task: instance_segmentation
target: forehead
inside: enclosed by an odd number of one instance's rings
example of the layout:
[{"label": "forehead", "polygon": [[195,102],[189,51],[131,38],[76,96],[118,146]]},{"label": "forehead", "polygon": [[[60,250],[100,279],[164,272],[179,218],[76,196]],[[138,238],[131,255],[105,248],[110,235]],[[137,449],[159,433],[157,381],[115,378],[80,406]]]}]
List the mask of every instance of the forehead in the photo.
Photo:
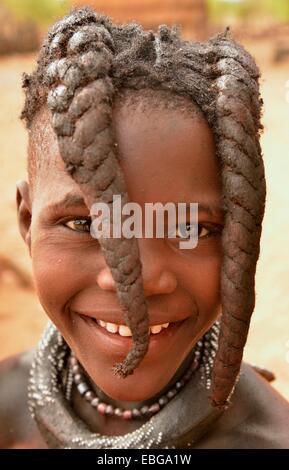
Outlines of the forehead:
[{"label": "forehead", "polygon": [[135,188],[142,188],[148,200],[155,200],[157,195],[160,201],[162,193],[164,200],[175,201],[177,194],[180,201],[193,191],[195,198],[201,198],[205,191],[220,192],[220,170],[215,153],[215,146],[213,134],[201,112],[186,97],[179,97],[172,102],[158,100],[154,95],[146,97],[144,101],[137,98],[134,102],[130,97],[126,100],[121,100],[114,109],[114,122],[116,137],[119,147],[119,154],[122,167],[126,176],[126,182],[131,194]]},{"label": "forehead", "polygon": [[[130,198],[141,203],[145,201],[172,201],[179,202],[187,200],[188,194],[197,202],[218,197],[220,190],[219,170],[215,154],[213,135],[206,121],[199,111],[188,104],[188,98],[181,98],[176,102],[166,102],[149,95],[143,99],[139,96],[130,94],[117,100],[113,109],[112,126],[118,146],[118,155],[124,174]],[[30,152],[34,154],[34,159],[39,162],[35,183],[34,195],[38,206],[42,208],[48,203],[56,203],[64,198],[67,193],[81,196],[80,188],[66,172],[58,150],[57,140],[52,128],[49,111],[44,110],[36,121],[30,136]]]}]

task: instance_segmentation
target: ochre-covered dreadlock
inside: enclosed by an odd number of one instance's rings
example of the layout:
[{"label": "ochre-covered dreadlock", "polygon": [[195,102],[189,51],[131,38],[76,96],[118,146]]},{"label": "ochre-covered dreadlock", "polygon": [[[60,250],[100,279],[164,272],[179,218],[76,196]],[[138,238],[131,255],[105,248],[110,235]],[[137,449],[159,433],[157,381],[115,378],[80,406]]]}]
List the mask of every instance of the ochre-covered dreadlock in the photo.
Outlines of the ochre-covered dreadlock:
[{"label": "ochre-covered dreadlock", "polygon": [[[112,131],[112,107],[116,94],[125,89],[144,89],[169,90],[172,94],[187,96],[201,109],[214,133],[217,153],[222,171],[223,200],[225,211],[225,220],[222,238],[223,260],[221,277],[222,318],[218,352],[215,359],[211,399],[214,406],[225,406],[238,375],[255,300],[255,273],[259,252],[259,247],[266,192],[262,157],[259,143],[261,102],[258,85],[259,72],[252,58],[243,48],[228,37],[227,32],[205,43],[197,43],[181,40],[176,29],[160,26],[157,34],[145,31],[137,24],[115,25],[106,17],[85,8],[71,13],[52,28],[41,50],[36,71],[30,76],[25,76],[26,102],[22,115],[29,127],[37,111],[47,103],[52,113],[53,126],[58,138],[60,152],[67,170],[82,190],[88,207],[99,200],[111,204],[113,194],[121,194],[123,204],[128,201]],[[118,297],[124,313],[127,325],[131,328],[134,345],[123,362],[116,365],[116,370],[123,378],[132,373],[147,352],[149,340],[149,320],[142,283],[138,246],[136,240],[101,238],[100,242],[105,258],[116,284]]]}]

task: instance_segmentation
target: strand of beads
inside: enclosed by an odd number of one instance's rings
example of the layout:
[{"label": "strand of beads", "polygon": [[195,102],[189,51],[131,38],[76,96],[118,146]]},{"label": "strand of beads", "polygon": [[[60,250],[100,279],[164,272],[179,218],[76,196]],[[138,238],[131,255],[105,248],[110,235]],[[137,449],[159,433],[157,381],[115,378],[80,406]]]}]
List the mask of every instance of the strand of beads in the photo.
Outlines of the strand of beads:
[{"label": "strand of beads", "polygon": [[[69,359],[69,368],[68,377],[72,377],[72,381],[76,386],[77,390],[81,396],[90,403],[93,408],[103,415],[116,416],[126,420],[150,417],[158,412],[172,400],[186,384],[190,379],[194,371],[195,371],[199,368],[202,358],[203,342],[199,341],[195,349],[194,359],[182,378],[176,382],[174,386],[166,393],[159,398],[156,402],[149,406],[143,406],[139,408],[127,409],[122,409],[118,407],[114,407],[112,404],[106,403],[99,397],[96,394],[89,385],[82,368],[76,357],[72,353]],[[71,386],[66,388],[66,397],[69,401],[71,398]]]}]

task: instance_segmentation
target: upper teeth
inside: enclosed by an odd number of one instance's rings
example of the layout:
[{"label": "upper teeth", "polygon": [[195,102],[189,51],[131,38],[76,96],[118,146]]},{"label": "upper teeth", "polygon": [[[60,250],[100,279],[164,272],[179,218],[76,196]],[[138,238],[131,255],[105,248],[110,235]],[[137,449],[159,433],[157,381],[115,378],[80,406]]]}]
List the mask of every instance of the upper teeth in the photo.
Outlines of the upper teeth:
[{"label": "upper teeth", "polygon": [[[105,322],[101,320],[97,320],[97,323],[108,331],[112,333],[117,333],[122,336],[132,336],[132,334],[131,330],[128,326],[115,324],[116,323]],[[159,333],[163,328],[167,328],[169,325],[169,323],[166,323],[162,324],[150,326],[150,333],[155,334]]]}]

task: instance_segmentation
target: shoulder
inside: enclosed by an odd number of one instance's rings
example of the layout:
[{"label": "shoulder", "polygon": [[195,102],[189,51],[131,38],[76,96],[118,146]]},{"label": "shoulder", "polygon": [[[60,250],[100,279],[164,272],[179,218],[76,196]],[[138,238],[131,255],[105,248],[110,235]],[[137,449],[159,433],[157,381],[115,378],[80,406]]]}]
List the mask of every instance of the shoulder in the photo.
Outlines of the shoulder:
[{"label": "shoulder", "polygon": [[31,363],[32,363],[33,355],[34,350],[29,350],[12,356],[0,361],[0,380],[1,386],[4,386],[6,381],[15,379],[16,375],[21,377],[23,380],[25,377],[27,382]]},{"label": "shoulder", "polygon": [[250,438],[252,447],[269,448],[289,448],[289,436],[288,432],[289,426],[289,402],[283,397],[262,377],[250,366],[246,364],[243,366],[238,397],[243,405],[242,409],[246,410],[247,419],[244,421],[244,425],[240,427],[239,434],[244,436],[246,431]]},{"label": "shoulder", "polygon": [[32,350],[10,357],[0,362],[0,448],[8,448],[33,447],[33,442],[38,443],[38,432],[34,422],[30,415],[28,407],[28,395],[27,388],[28,384],[29,372],[33,356],[33,350]]},{"label": "shoulder", "polygon": [[215,427],[206,437],[201,444],[203,446],[216,448],[257,449],[285,449],[289,448],[289,403],[262,377],[247,364],[243,364],[241,371],[240,379],[233,395],[231,405],[218,421]]}]

